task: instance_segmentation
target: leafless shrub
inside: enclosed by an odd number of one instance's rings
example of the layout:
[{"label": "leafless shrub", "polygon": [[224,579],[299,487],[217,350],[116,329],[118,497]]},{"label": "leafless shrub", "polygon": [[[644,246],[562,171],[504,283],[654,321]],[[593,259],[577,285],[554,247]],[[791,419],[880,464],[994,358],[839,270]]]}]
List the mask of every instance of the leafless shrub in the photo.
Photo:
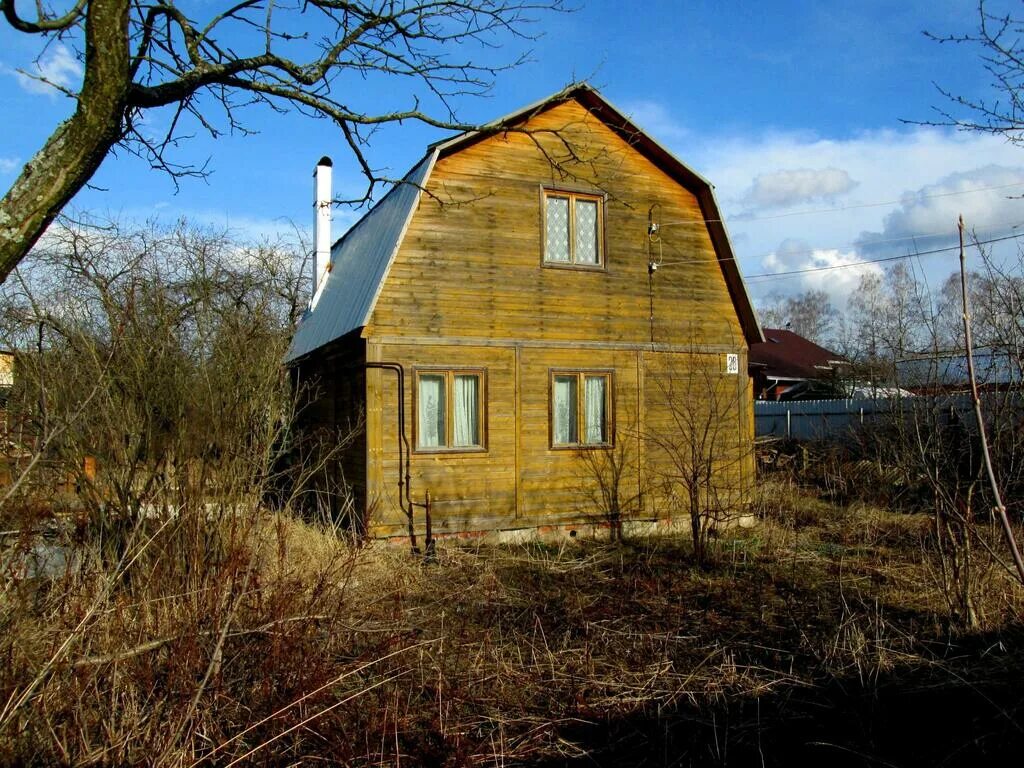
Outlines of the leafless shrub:
[{"label": "leafless shrub", "polygon": [[[219,746],[222,756],[239,756],[264,739],[287,745],[288,726],[310,716],[335,690],[320,687],[332,676],[361,692],[358,659],[351,666],[312,662],[342,616],[353,551],[333,537],[310,559],[298,553],[287,475],[316,472],[318,465],[281,463],[292,455],[293,392],[280,364],[302,299],[291,254],[275,248],[238,246],[223,236],[188,226],[137,229],[66,222],[7,292],[3,319],[7,345],[17,350],[16,383],[7,407],[24,429],[9,458],[15,477],[0,501],[5,526],[17,525],[21,536],[2,553],[5,630],[0,649],[9,662],[0,675],[0,759],[118,763],[185,764]],[[61,554],[64,569],[40,568],[27,556],[41,550]],[[283,512],[276,519],[263,510],[271,497]]]},{"label": "leafless shrub", "polygon": [[635,518],[642,512],[645,498],[644,481],[640,479],[637,451],[639,437],[634,428],[618,431],[611,446],[605,447],[582,449],[578,455],[580,470],[580,509],[586,517],[608,528],[610,540],[621,543],[624,539],[624,523]]},{"label": "leafless shrub", "polygon": [[684,509],[689,517],[695,560],[705,566],[709,559],[709,537],[715,529],[734,520],[738,516],[746,487],[752,482],[753,457],[749,431],[749,397],[746,377],[725,373],[722,357],[695,347],[686,357],[666,355],[660,366],[651,373],[664,404],[658,413],[648,408],[648,425],[645,436],[650,468],[670,508]]}]

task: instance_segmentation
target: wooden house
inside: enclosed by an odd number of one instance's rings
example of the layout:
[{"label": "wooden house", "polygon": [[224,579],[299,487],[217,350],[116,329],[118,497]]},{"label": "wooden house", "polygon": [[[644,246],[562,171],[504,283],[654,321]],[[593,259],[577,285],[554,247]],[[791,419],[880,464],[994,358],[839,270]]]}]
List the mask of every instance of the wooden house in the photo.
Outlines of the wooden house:
[{"label": "wooden house", "polygon": [[766,329],[762,330],[766,341],[751,345],[749,352],[750,373],[754,383],[755,397],[760,400],[805,400],[842,398],[846,396],[850,363],[841,356],[787,329]]},{"label": "wooden house", "polygon": [[317,168],[318,251],[315,292],[286,360],[297,386],[308,393],[302,424],[326,436],[362,424],[326,473],[350,494],[352,512],[373,536],[405,535],[409,512],[422,529],[422,504],[429,493],[434,534],[581,526],[600,520],[608,488],[636,520],[685,520],[686,504],[677,486],[681,467],[673,441],[712,440],[714,490],[739,500],[752,483],[752,393],[747,371],[748,344],[763,340],[709,182],[684,165],[588,85],[575,85],[486,127],[433,144],[419,163],[340,239],[329,245],[330,162],[326,157]]}]

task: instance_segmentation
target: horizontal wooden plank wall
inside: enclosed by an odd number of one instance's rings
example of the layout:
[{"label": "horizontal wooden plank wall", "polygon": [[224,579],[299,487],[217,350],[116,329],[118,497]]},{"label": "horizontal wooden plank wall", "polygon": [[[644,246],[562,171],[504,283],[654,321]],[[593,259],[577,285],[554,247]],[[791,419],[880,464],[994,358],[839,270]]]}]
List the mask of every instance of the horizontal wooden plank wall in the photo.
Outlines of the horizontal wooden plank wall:
[{"label": "horizontal wooden plank wall", "polygon": [[[749,493],[753,478],[752,433],[751,429],[752,391],[749,376],[726,373],[723,356],[696,350],[691,353],[644,352],[645,452],[649,475],[651,515],[661,517],[687,512],[689,507],[683,476],[692,471],[710,470],[714,478],[713,503],[730,506]],[[739,370],[746,371],[746,358],[743,354]]]},{"label": "horizontal wooden plank wall", "polygon": [[[575,102],[568,102],[531,119],[530,129],[560,132],[583,160],[571,166],[571,176],[563,178],[534,146],[539,141],[552,156],[564,155],[561,139],[548,133],[496,135],[439,160],[363,334],[368,342],[368,359],[398,361],[407,367],[407,422],[412,440],[414,366],[482,367],[487,369],[487,453],[462,455],[418,454],[413,457],[413,493],[420,497],[428,487],[434,501],[435,529],[442,533],[563,523],[587,517],[581,503],[596,481],[577,451],[550,449],[549,382],[551,368],[613,370],[615,436],[620,446],[636,444],[629,479],[638,491],[656,476],[641,438],[648,426],[644,419],[664,420],[663,398],[649,372],[651,348],[676,347],[679,366],[699,351],[721,367],[727,351],[741,355],[741,372],[746,370],[746,344],[696,199]],[[542,267],[542,187],[605,192],[605,266],[599,272]],[[391,433],[397,397],[393,376],[372,370],[367,377],[368,476],[370,521],[377,535],[402,535],[405,523],[397,504],[397,455]],[[738,409],[722,416],[738,444],[750,433],[750,416]],[[648,214],[652,207],[661,226],[660,243],[648,244]],[[649,496],[647,514],[663,514],[665,505]],[[648,281],[648,260],[653,257],[665,265]],[[749,390],[743,375],[728,377],[728,386]]]},{"label": "horizontal wooden plank wall", "polygon": [[[415,501],[424,502],[424,491],[429,489],[438,533],[474,530],[491,528],[515,518],[515,349],[509,348],[433,345],[375,345],[371,348],[376,359],[400,362],[406,369],[407,434],[413,447],[411,491]],[[414,400],[415,372],[418,367],[480,368],[485,370],[485,427],[486,451],[464,453],[416,452]],[[373,371],[377,378],[369,408],[376,428],[370,432],[370,470],[376,492],[371,507],[375,513],[371,522],[379,535],[399,535],[404,532],[405,520],[400,511],[397,494],[398,456],[394,441],[397,379],[388,372]],[[422,517],[418,516],[418,527],[422,528]]]},{"label": "horizontal wooden plank wall", "polygon": [[[297,398],[297,434],[301,440],[296,446],[298,465],[315,470],[313,477],[303,484],[304,492],[303,506],[309,514],[319,514],[329,511],[337,518],[360,512],[365,508],[367,484],[367,433],[365,428],[366,390],[363,368],[366,344],[362,338],[354,337],[343,341],[324,354],[312,356],[293,369],[293,384]],[[351,520],[360,526],[362,521]]]},{"label": "horizontal wooden plank wall", "polygon": [[[438,162],[427,186],[432,197],[424,195],[384,286],[365,333],[366,337],[413,334],[434,336],[545,340],[651,341],[647,230],[650,207],[664,224],[655,253],[666,265],[654,275],[655,340],[664,343],[696,337],[702,342],[735,340],[739,347],[743,336],[695,196],[682,188],[578,104],[571,101],[540,115],[528,125],[538,130],[559,130],[588,162],[572,164],[577,177],[562,180],[533,143],[543,143],[551,155],[565,154],[558,139],[550,134],[511,134],[489,138]],[[606,270],[588,271],[542,267],[541,186],[583,188],[606,192]]]}]

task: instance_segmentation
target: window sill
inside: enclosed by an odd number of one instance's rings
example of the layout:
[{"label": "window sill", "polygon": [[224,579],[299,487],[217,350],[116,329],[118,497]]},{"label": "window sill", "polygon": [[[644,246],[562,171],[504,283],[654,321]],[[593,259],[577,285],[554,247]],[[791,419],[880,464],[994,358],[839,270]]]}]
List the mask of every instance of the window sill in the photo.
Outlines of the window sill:
[{"label": "window sill", "polygon": [[608,270],[604,264],[592,265],[561,262],[556,262],[542,261],[541,267],[550,269],[576,271],[591,272],[607,272]]},{"label": "window sill", "polygon": [[417,448],[413,450],[413,455],[432,456],[457,456],[486,454],[489,450],[484,446],[470,446],[468,447],[449,447],[427,448]]},{"label": "window sill", "polygon": [[554,451],[571,451],[592,450],[609,449],[614,447],[612,443],[606,442],[605,443],[585,444],[561,444],[551,445],[549,450]]}]

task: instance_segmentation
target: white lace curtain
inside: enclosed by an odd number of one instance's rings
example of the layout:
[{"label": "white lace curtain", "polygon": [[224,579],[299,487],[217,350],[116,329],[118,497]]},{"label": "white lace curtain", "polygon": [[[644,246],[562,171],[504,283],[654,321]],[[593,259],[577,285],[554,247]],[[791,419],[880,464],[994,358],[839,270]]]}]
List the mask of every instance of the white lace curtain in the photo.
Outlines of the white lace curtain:
[{"label": "white lace curtain", "polygon": [[585,429],[583,442],[587,444],[598,444],[606,442],[605,428],[606,422],[606,377],[585,377]]},{"label": "white lace curtain", "polygon": [[475,375],[456,375],[454,379],[453,404],[454,427],[453,446],[458,447],[476,446],[480,444],[479,431],[479,377]]},{"label": "white lace curtain", "polygon": [[569,237],[569,199],[559,197],[548,197],[546,203],[546,245],[545,260],[552,262],[570,262]]},{"label": "white lace curtain", "polygon": [[417,444],[420,448],[440,447],[444,445],[445,435],[446,406],[445,401],[445,380],[443,375],[419,375]]},{"label": "white lace curtain", "polygon": [[607,443],[607,376],[583,376],[583,400],[582,425],[580,424],[579,393],[580,376],[575,375],[555,376],[552,415],[553,443],[557,445],[591,445]]},{"label": "white lace curtain", "polygon": [[578,399],[577,386],[578,378],[574,376],[556,376],[554,381],[553,426],[553,443],[558,444],[575,444],[578,439]]},{"label": "white lace curtain", "polygon": [[[548,196],[546,200],[546,231],[545,260],[549,262],[565,263],[574,262],[579,264],[594,265],[599,264],[599,249],[598,244],[599,232],[598,203],[594,200]],[[572,202],[572,216],[570,219],[570,202]]]},{"label": "white lace curtain", "polygon": [[446,374],[421,374],[418,378],[418,417],[417,444],[419,448],[431,448],[448,447],[451,439],[450,447],[468,447],[480,445],[480,377],[475,374],[457,374],[452,377],[451,405],[452,435],[447,434],[448,413]]},{"label": "white lace curtain", "polygon": [[598,264],[598,204],[592,200],[575,200],[575,259],[577,263],[594,265]]}]

